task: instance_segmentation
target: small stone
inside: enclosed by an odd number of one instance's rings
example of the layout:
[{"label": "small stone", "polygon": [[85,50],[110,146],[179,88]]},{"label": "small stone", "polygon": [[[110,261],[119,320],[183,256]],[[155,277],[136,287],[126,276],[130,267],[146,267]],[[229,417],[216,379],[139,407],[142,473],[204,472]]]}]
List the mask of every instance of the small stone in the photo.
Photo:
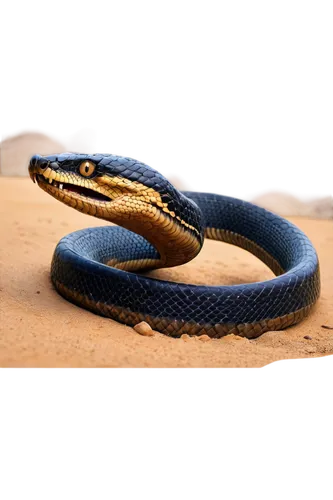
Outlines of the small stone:
[{"label": "small stone", "polygon": [[235,342],[239,342],[248,343],[249,341],[249,339],[248,338],[233,334],[229,334],[222,337],[221,338],[222,341],[227,342],[231,342],[231,343]]},{"label": "small stone", "polygon": [[192,339],[191,338],[188,334],[187,334],[182,334],[180,338],[186,342]]},{"label": "small stone", "polygon": [[198,336],[198,340],[203,341],[201,342],[206,342],[211,340],[211,339],[207,334],[203,334],[203,335]]},{"label": "small stone", "polygon": [[155,332],[150,326],[149,324],[143,321],[134,326],[133,329],[138,333],[141,335],[146,336],[153,336]]},{"label": "small stone", "polygon": [[304,339],[308,340],[312,340],[312,337],[308,335],[306,335],[305,334]]},{"label": "small stone", "polygon": [[321,325],[322,328],[327,329],[333,330],[333,326],[323,325]]},{"label": "small stone", "polygon": [[36,290],[36,294],[40,294],[40,293],[39,289],[37,292]]}]

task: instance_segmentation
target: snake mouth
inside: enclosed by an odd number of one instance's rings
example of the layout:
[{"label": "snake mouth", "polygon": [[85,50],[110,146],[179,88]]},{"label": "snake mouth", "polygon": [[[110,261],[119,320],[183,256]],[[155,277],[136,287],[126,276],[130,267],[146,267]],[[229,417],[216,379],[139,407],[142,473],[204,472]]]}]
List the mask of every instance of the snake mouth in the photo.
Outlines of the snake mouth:
[{"label": "snake mouth", "polygon": [[47,186],[52,186],[52,187],[68,193],[74,193],[78,195],[82,196],[91,200],[109,202],[113,200],[111,198],[96,191],[85,187],[69,183],[61,183],[51,179],[46,179],[43,175],[37,174],[36,177],[37,182],[43,184]]}]

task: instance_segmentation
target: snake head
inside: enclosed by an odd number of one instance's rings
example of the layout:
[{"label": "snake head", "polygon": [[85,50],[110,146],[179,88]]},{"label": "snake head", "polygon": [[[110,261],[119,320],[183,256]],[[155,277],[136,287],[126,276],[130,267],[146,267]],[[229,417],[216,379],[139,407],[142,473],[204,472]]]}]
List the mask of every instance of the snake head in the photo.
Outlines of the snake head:
[{"label": "snake head", "polygon": [[67,153],[58,155],[42,156],[36,155],[31,158],[29,165],[29,173],[32,180],[38,183],[39,187],[58,200],[83,212],[99,216],[96,212],[97,208],[102,208],[106,203],[110,203],[114,196],[103,182],[103,169],[99,167],[100,156],[94,155],[87,155]]},{"label": "snake head", "polygon": [[171,183],[155,170],[144,164],[135,160],[113,155],[64,153],[59,155],[42,156],[36,155],[31,158],[29,166],[29,173],[32,180],[37,182],[39,187],[58,200],[84,213],[113,222],[144,236],[156,246],[162,246],[156,240],[164,239],[170,247],[179,243],[183,232],[185,241],[190,233],[194,242],[189,253],[193,253],[192,248],[198,253],[203,243],[203,224],[201,211],[196,204],[187,198],[174,188]]}]

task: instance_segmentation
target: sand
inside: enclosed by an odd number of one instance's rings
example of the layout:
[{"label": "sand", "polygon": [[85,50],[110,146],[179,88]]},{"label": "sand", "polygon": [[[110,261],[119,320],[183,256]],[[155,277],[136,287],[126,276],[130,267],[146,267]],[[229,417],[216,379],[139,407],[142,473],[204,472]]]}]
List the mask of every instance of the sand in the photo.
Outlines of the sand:
[{"label": "sand", "polygon": [[[7,367],[259,367],[280,359],[307,358],[333,354],[333,329],[323,328],[322,324],[333,328],[333,221],[301,218],[289,218],[310,237],[318,251],[321,265],[322,291],[319,302],[311,316],[301,323],[284,331],[266,333],[257,339],[249,340],[231,335],[218,340],[201,341],[196,338],[172,339],[158,333],[150,337],[141,336],[131,328],[109,319],[97,316],[68,302],[58,295],[51,285],[49,272],[52,254],[58,240],[69,232],[106,223],[79,213],[54,200],[26,178],[11,178],[1,177],[0,182],[1,245],[0,303],[1,307],[0,338],[0,366]],[[161,278],[200,284],[229,284],[269,279],[272,275],[271,271],[253,256],[238,248],[218,242],[206,241],[201,253],[194,261],[178,268],[157,271],[152,274]]]}]

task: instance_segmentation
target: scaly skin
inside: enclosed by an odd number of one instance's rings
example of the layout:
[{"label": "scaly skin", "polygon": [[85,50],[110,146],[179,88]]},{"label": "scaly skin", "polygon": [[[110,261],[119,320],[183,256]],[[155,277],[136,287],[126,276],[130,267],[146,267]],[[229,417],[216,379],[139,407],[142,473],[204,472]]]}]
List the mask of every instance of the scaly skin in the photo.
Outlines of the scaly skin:
[{"label": "scaly skin", "polygon": [[[72,233],[58,243],[52,260],[51,277],[58,292],[69,300],[96,313],[133,325],[143,320],[147,321],[155,330],[177,337],[184,333],[195,335],[207,334],[213,338],[232,333],[254,338],[268,330],[278,330],[296,323],[307,315],[319,297],[320,289],[319,266],[317,255],[309,239],[294,225],[282,218],[254,205],[233,198],[205,193],[180,193],[160,174],[146,165],[131,159],[112,155],[65,154],[46,157],[34,156],[29,165],[30,176],[45,191],[60,201],[82,212],[117,224],[122,227],[94,228]],[[159,281],[133,272],[183,264],[196,256],[202,247],[204,236],[216,239],[240,246],[251,252],[268,265],[278,277],[265,282],[228,286],[207,287]]]}]

